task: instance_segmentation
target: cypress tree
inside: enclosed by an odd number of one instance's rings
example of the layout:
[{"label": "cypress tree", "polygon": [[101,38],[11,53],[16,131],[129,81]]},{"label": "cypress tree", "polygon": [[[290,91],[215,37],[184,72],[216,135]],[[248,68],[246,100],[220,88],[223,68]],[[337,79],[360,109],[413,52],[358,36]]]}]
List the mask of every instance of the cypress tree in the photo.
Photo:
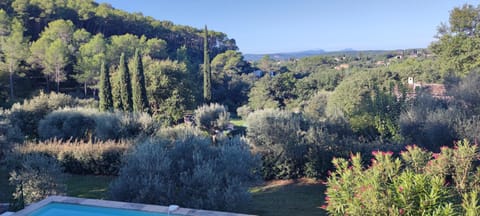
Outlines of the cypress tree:
[{"label": "cypress tree", "polygon": [[121,97],[121,90],[119,80],[119,75],[117,72],[116,76],[113,76],[113,80],[111,80],[115,83],[112,87],[112,92],[114,109],[117,110],[123,110],[123,105]]},{"label": "cypress tree", "polygon": [[120,87],[120,95],[123,107],[123,110],[126,111],[130,112],[133,110],[132,93],[132,89],[130,75],[127,63],[125,60],[125,55],[126,54],[122,53],[120,59],[119,69],[120,77],[119,83]]},{"label": "cypress tree", "polygon": [[203,67],[204,83],[204,92],[203,96],[206,103],[210,102],[212,98],[211,87],[211,71],[209,55],[208,50],[208,32],[207,27],[205,24],[204,41],[204,63]]},{"label": "cypress tree", "polygon": [[100,77],[99,98],[99,109],[102,111],[112,111],[113,109],[113,104],[112,89],[110,81],[110,77],[109,70],[106,65],[105,62],[102,62],[101,74]]},{"label": "cypress tree", "polygon": [[138,112],[149,112],[149,105],[146,90],[144,73],[142,59],[138,49],[136,49],[134,59],[134,69],[132,78],[133,100],[133,111]]}]

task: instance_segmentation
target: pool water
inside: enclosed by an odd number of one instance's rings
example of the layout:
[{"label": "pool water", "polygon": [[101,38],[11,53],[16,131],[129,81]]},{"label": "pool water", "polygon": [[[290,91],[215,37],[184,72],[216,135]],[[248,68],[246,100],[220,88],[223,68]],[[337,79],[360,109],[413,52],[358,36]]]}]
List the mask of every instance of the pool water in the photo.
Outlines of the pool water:
[{"label": "pool water", "polygon": [[99,207],[82,205],[59,203],[50,203],[37,210],[28,215],[31,216],[166,216],[169,214],[161,213],[130,210],[113,208]]}]

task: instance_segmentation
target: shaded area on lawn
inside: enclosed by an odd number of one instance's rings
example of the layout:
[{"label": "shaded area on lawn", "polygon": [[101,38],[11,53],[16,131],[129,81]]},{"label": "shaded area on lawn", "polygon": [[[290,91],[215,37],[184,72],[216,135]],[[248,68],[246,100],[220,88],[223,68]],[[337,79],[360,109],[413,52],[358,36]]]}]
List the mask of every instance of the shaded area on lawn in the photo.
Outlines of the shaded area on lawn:
[{"label": "shaded area on lawn", "polygon": [[300,179],[298,180],[279,180],[267,182],[263,185],[251,188],[251,191],[253,198],[251,206],[245,207],[247,213],[265,216],[270,216],[293,215],[299,216],[306,215],[327,215],[325,211],[319,207],[324,204],[324,196],[325,186],[318,181],[310,179]]},{"label": "shaded area on lawn", "polygon": [[103,176],[81,175],[68,175],[66,182],[67,188],[67,195],[70,196],[82,198],[105,199],[107,198],[107,193],[109,184],[116,176]]}]

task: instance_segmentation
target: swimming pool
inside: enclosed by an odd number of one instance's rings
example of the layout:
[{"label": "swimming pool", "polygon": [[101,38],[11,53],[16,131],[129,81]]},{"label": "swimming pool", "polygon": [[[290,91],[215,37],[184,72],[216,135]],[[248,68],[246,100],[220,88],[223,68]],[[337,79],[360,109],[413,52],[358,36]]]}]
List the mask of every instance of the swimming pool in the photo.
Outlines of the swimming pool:
[{"label": "swimming pool", "polygon": [[[168,215],[169,207],[165,206],[144,204],[113,201],[70,197],[64,196],[52,196],[30,205],[24,209],[13,214],[12,216],[114,216],[164,216]],[[175,210],[169,215],[176,216],[228,216],[248,216],[250,215],[243,214],[195,209],[184,208],[176,206]]]},{"label": "swimming pool", "polygon": [[167,216],[168,214],[159,213],[151,212],[145,212],[136,210],[132,210],[111,208],[91,206],[79,205],[75,204],[57,203],[50,203],[29,214],[29,216],[58,216],[62,215],[75,216],[128,216]]}]

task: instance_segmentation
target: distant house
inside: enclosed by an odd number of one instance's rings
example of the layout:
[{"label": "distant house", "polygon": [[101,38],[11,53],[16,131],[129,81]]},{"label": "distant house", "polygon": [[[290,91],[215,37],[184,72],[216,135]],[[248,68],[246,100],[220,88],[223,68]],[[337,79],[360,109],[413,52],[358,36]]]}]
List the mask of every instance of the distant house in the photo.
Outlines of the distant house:
[{"label": "distant house", "polygon": [[333,68],[336,70],[348,69],[349,68],[349,64],[341,64],[335,67]]},{"label": "distant house", "polygon": [[[412,99],[416,97],[417,95],[417,90],[421,89],[428,92],[433,97],[438,99],[447,100],[452,99],[450,98],[452,97],[447,95],[446,89],[444,84],[425,83],[419,82],[415,82],[413,77],[408,77],[408,82],[407,80],[408,87],[407,96],[406,94],[407,99]],[[401,96],[397,88],[395,91],[395,96],[396,94],[398,98]]]},{"label": "distant house", "polygon": [[374,64],[377,66],[385,66],[385,64],[386,66],[385,61],[378,61]]}]

